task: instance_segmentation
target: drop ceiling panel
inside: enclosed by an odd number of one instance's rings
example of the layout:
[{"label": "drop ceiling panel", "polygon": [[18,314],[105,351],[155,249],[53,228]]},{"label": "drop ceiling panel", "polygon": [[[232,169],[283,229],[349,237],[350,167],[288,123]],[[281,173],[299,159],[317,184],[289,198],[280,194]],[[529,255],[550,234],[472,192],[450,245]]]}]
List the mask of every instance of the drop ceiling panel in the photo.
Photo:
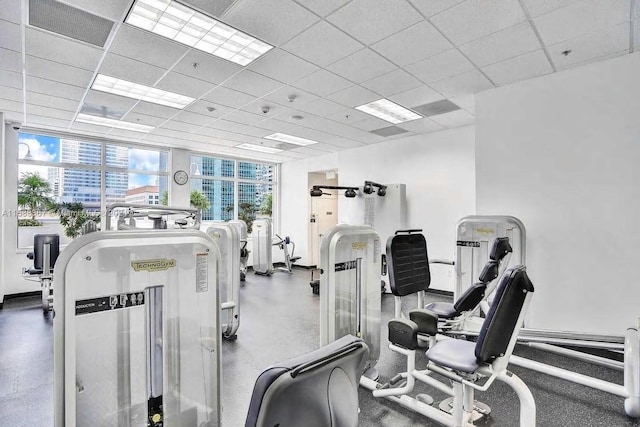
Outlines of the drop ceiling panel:
[{"label": "drop ceiling panel", "polygon": [[[236,64],[199,51],[194,49],[189,52],[172,70],[188,76],[216,84],[221,83],[243,69],[242,67]],[[194,63],[198,65],[195,68]]]},{"label": "drop ceiling panel", "polygon": [[266,117],[256,114],[248,112],[241,110],[237,110],[225,115],[224,119],[238,123],[248,125],[252,125],[262,120],[266,120]]},{"label": "drop ceiling panel", "polygon": [[[317,22],[319,18],[298,4],[290,0],[244,0],[236,3],[223,17],[223,21],[241,30],[259,38],[272,45],[281,45]],[[277,16],[277,24],[273,21]]]},{"label": "drop ceiling panel", "polygon": [[[269,94],[262,99],[283,105],[289,106],[292,108],[297,108],[318,99],[318,96],[291,86],[286,86]],[[290,95],[295,97],[292,102],[288,101]]]},{"label": "drop ceiling panel", "polygon": [[449,128],[453,128],[473,124],[474,120],[474,116],[464,110],[457,110],[451,112],[436,116],[429,117],[431,120],[445,127]]},{"label": "drop ceiling panel", "polygon": [[[292,113],[293,109],[287,106],[268,101],[264,99],[257,99],[257,100],[243,107],[242,110],[249,113],[256,114],[260,116],[260,120],[259,121],[268,119],[274,117],[289,117]],[[261,109],[265,106],[269,107],[269,111],[265,114]]]},{"label": "drop ceiling panel", "polygon": [[[4,86],[0,86],[0,98],[17,102],[23,102],[23,91],[20,89]],[[42,105],[41,103],[37,105]]]},{"label": "drop ceiling panel", "polygon": [[0,70],[0,86],[6,86],[17,89],[22,89],[22,74],[14,72],[5,70]]},{"label": "drop ceiling panel", "polygon": [[444,126],[431,120],[428,118],[422,118],[424,119],[414,120],[409,122],[398,124],[397,126],[410,132],[413,132],[419,134],[431,133],[436,131],[443,130]]},{"label": "drop ceiling panel", "polygon": [[396,95],[391,96],[389,99],[405,107],[410,108],[414,106],[421,105],[443,99],[443,96],[428,86],[425,85],[418,88],[409,90]]},{"label": "drop ceiling panel", "polygon": [[348,110],[335,113],[327,116],[328,119],[342,123],[351,126],[355,126],[358,122],[369,119],[371,116],[358,110],[352,109],[348,109]]},{"label": "drop ceiling panel", "polygon": [[0,20],[0,35],[1,47],[18,52],[22,52],[21,28],[18,24],[2,20]]},{"label": "drop ceiling panel", "polygon": [[104,60],[99,69],[100,73],[109,76],[122,79],[149,86],[153,86],[167,71],[162,68],[158,67],[123,56],[111,53],[107,53]]},{"label": "drop ceiling panel", "polygon": [[61,130],[60,129],[66,130],[71,122],[67,120],[56,119],[58,118],[45,117],[31,114],[28,117],[28,126],[36,125],[48,128]]},{"label": "drop ceiling panel", "polygon": [[179,94],[188,96],[196,99],[201,97],[213,89],[216,85],[202,80],[196,79],[174,72],[169,72],[166,76],[161,79],[155,87],[160,89]]},{"label": "drop ceiling panel", "polygon": [[114,128],[114,129],[110,131],[108,135],[117,137],[122,138],[127,140],[136,141],[140,139],[145,135],[144,133],[125,130],[123,129],[118,129]]},{"label": "drop ceiling panel", "polygon": [[61,110],[53,108],[42,106],[27,104],[27,114],[29,115],[33,114],[39,116],[53,118],[70,121],[75,116],[75,112],[71,111]]},{"label": "drop ceiling panel", "polygon": [[[85,91],[85,88],[69,85],[31,76],[26,76],[26,82],[27,90],[38,93],[80,101],[84,95]],[[0,76],[3,74],[0,71]]]},{"label": "drop ceiling panel", "polygon": [[436,82],[431,84],[431,87],[448,98],[462,95],[475,93],[495,87],[481,72],[472,69],[472,71],[446,79]]},{"label": "drop ceiling panel", "polygon": [[380,99],[380,95],[373,92],[358,85],[355,85],[330,95],[327,98],[348,107],[353,107],[361,105]]},{"label": "drop ceiling panel", "polygon": [[94,71],[103,53],[101,49],[79,42],[41,30],[26,26],[26,51],[30,55],[80,68],[89,71]]},{"label": "drop ceiling panel", "polygon": [[73,122],[71,126],[71,130],[80,131],[78,132],[93,134],[97,134],[101,136],[106,133],[110,131],[110,127],[100,126],[94,125],[86,123]]},{"label": "drop ceiling panel", "polygon": [[351,86],[352,86],[352,83],[343,78],[325,70],[318,70],[318,71],[294,83],[295,87],[302,89],[323,97],[339,91]]},{"label": "drop ceiling panel", "polygon": [[338,8],[349,2],[351,0],[294,0],[298,3],[309,9],[320,16],[325,17]]},{"label": "drop ceiling panel", "polygon": [[363,49],[327,67],[328,70],[349,80],[356,83],[360,83],[380,75],[387,73],[397,67],[375,52],[370,49]]},{"label": "drop ceiling panel", "polygon": [[284,85],[283,84],[267,77],[245,69],[241,72],[225,82],[224,86],[228,88],[259,97],[276,90]]},{"label": "drop ceiling panel", "polygon": [[290,83],[312,73],[318,69],[318,67],[285,51],[277,49],[269,52],[262,57],[250,64],[247,68],[253,71],[284,83]]},{"label": "drop ceiling panel", "polygon": [[102,0],[64,0],[64,2],[78,8],[99,16],[115,21],[123,20],[126,12],[131,4],[131,0],[110,0],[106,1]]},{"label": "drop ceiling panel", "polygon": [[493,80],[495,84],[500,86],[509,84],[517,81],[524,80],[540,76],[546,74],[551,73],[552,69],[542,49],[537,51],[532,52],[504,61],[485,67],[482,70]]},{"label": "drop ceiling panel", "polygon": [[255,138],[233,132],[230,132],[208,126],[198,129],[194,134],[202,135],[211,138],[215,138],[217,139],[216,143],[224,145],[236,145],[243,142],[253,142]]},{"label": "drop ceiling panel", "polygon": [[411,64],[444,51],[452,47],[451,43],[447,40],[428,22],[422,21],[373,45],[372,48],[398,65],[403,66]]},{"label": "drop ceiling panel", "polygon": [[301,106],[300,109],[309,113],[319,116],[325,117],[336,113],[340,113],[350,111],[350,109],[340,104],[334,102],[327,99],[321,98],[304,106]]},{"label": "drop ceiling panel", "polygon": [[244,124],[226,120],[224,119],[220,119],[210,124],[208,127],[225,131],[235,133],[241,135],[245,137],[260,138],[267,135],[274,133],[269,130],[263,129],[253,126],[249,126]]},{"label": "drop ceiling panel", "polygon": [[542,47],[529,22],[523,22],[512,27],[502,30],[483,38],[474,41],[460,47],[460,49],[476,66],[481,67],[495,63],[536,50]]},{"label": "drop ceiling panel", "polygon": [[524,0],[524,3],[531,16],[534,17],[545,14],[575,2],[579,0]]},{"label": "drop ceiling panel", "polygon": [[43,78],[80,87],[85,87],[89,85],[93,76],[92,72],[74,67],[27,55],[26,58],[26,67],[27,75]]},{"label": "drop ceiling panel", "polygon": [[419,0],[410,0],[413,5],[426,17],[430,17],[437,14],[442,12],[460,3],[465,0],[431,0],[427,1]]},{"label": "drop ceiling panel", "polygon": [[193,124],[186,123],[179,121],[171,120],[163,124],[161,128],[168,129],[181,132],[186,139],[190,136],[185,134],[187,134],[195,131],[201,127],[201,126]]},{"label": "drop ceiling panel", "polygon": [[122,24],[116,35],[110,48],[110,52],[134,59],[163,68],[169,68],[179,60],[187,51],[188,47],[169,40],[156,34],[132,27],[127,24]]},{"label": "drop ceiling panel", "polygon": [[131,112],[126,115],[122,120],[129,122],[157,127],[164,123],[165,119],[147,115]]},{"label": "drop ceiling panel", "polygon": [[386,97],[387,97],[416,88],[423,85],[420,81],[401,69],[396,69],[396,70],[386,74],[364,82],[362,85],[369,89]]},{"label": "drop ceiling panel", "polygon": [[473,94],[466,94],[462,95],[450,98],[450,101],[462,108],[467,109],[473,109],[475,106],[475,95]]},{"label": "drop ceiling panel", "polygon": [[[619,52],[623,52],[629,50],[629,34],[630,28],[629,23],[625,22],[605,30],[589,34],[548,47],[549,52],[552,60],[558,69],[566,68],[576,64],[611,55]],[[571,49],[571,52],[567,57],[561,53]]]},{"label": "drop ceiling panel", "polygon": [[234,0],[218,0],[214,1],[208,0],[183,0],[183,3],[191,6],[197,9],[199,9],[204,13],[214,17],[222,16],[225,11],[234,3]]},{"label": "drop ceiling panel", "polygon": [[544,43],[550,45],[565,41],[587,33],[595,32],[629,20],[630,8],[630,0],[617,0],[612,2],[595,0],[584,0],[573,3],[549,13],[535,18],[534,22]]},{"label": "drop ceiling panel", "polygon": [[[13,112],[17,113],[22,114],[23,108],[23,103],[1,98],[0,96],[0,107],[1,111],[5,112]],[[20,122],[22,119],[22,117],[20,117]],[[1,85],[0,88],[2,87]]]},{"label": "drop ceiling panel", "polygon": [[93,106],[104,107],[118,111],[124,114],[134,106],[137,102],[136,100],[129,98],[107,93],[93,90],[89,90],[85,98],[84,103],[89,104]]},{"label": "drop ceiling panel", "polygon": [[355,0],[327,17],[327,20],[363,43],[369,45],[416,23],[423,19],[419,13],[405,1],[389,0]]},{"label": "drop ceiling panel", "polygon": [[21,73],[22,71],[22,56],[20,52],[0,48],[0,69]]},{"label": "drop ceiling panel", "polygon": [[140,101],[138,103],[132,111],[133,112],[167,119],[175,115],[180,110],[173,108],[148,102]]},{"label": "drop ceiling panel", "polygon": [[21,7],[16,7],[16,0],[0,0],[0,19],[12,22],[17,24],[21,24]]},{"label": "drop ceiling panel", "polygon": [[199,126],[200,127],[205,125],[209,123],[215,119],[208,116],[187,111],[180,111],[175,117],[171,119],[171,122],[177,121],[190,124]]},{"label": "drop ceiling panel", "polygon": [[255,100],[255,96],[254,96],[222,86],[218,86],[213,91],[206,95],[203,99],[212,102],[234,108],[239,108]]},{"label": "drop ceiling panel", "polygon": [[429,83],[460,74],[473,69],[473,64],[466,59],[459,51],[454,49],[449,50],[404,68],[425,83]]},{"label": "drop ceiling panel", "polygon": [[519,2],[514,0],[467,0],[433,17],[430,21],[438,28],[457,46],[509,27],[526,20],[526,16]]},{"label": "drop ceiling panel", "polygon": [[78,101],[70,100],[65,98],[57,97],[31,92],[27,92],[27,103],[40,106],[50,107],[62,110],[73,111],[77,109],[78,105]]},{"label": "drop ceiling panel", "polygon": [[[190,112],[205,116],[212,120],[218,118],[234,111],[234,109],[223,105],[204,100],[197,100],[185,108],[184,111]],[[209,111],[208,107],[209,108],[214,108],[214,111]],[[180,110],[176,110],[175,109],[176,113]]]},{"label": "drop ceiling panel", "polygon": [[346,34],[325,21],[320,22],[282,46],[283,49],[319,66],[324,67],[349,55],[363,48],[363,45]]}]

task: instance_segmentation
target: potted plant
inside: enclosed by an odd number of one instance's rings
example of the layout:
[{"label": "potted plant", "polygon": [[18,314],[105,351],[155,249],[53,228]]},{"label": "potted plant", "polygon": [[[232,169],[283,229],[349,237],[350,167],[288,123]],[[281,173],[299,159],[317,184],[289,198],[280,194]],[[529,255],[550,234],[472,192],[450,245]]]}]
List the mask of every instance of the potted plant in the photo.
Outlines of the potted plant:
[{"label": "potted plant", "polygon": [[43,178],[38,173],[32,172],[23,173],[18,185],[18,206],[26,209],[30,217],[29,219],[19,219],[18,226],[43,226],[42,222],[36,219],[37,215],[42,213],[48,211],[51,206],[54,202],[50,195],[51,190],[49,182]]},{"label": "potted plant", "polygon": [[100,214],[96,212],[87,212],[84,208],[83,204],[79,202],[66,202],[56,205],[51,209],[60,216],[60,224],[64,227],[66,236],[73,239],[79,236],[82,232],[83,225],[89,221],[93,221],[96,225],[100,223]]}]

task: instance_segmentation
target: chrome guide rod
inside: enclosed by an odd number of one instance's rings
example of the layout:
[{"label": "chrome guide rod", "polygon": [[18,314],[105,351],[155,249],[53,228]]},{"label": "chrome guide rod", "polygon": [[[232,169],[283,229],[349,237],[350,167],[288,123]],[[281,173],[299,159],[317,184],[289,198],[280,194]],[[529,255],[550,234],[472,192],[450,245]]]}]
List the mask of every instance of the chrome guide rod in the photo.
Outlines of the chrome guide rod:
[{"label": "chrome guide rod", "polygon": [[147,393],[148,399],[147,404],[148,426],[153,427],[159,427],[163,425],[164,414],[163,413],[163,378],[163,286],[153,286],[145,289],[146,299],[145,312],[147,367]]},{"label": "chrome guide rod", "polygon": [[362,279],[362,258],[357,258],[356,261],[356,325],[356,336],[360,338],[362,337]]}]

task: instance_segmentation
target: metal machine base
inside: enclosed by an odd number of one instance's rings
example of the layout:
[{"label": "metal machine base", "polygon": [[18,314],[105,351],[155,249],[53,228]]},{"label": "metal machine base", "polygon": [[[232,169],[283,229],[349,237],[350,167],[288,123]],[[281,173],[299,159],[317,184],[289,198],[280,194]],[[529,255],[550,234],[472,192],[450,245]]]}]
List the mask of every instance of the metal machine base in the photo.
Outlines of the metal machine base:
[{"label": "metal machine base", "polygon": [[[471,421],[475,422],[482,419],[487,416],[491,413],[491,407],[490,407],[484,403],[478,401],[474,401],[474,409],[471,416]],[[445,399],[440,402],[439,407],[442,411],[452,414],[453,412],[453,396]]]}]

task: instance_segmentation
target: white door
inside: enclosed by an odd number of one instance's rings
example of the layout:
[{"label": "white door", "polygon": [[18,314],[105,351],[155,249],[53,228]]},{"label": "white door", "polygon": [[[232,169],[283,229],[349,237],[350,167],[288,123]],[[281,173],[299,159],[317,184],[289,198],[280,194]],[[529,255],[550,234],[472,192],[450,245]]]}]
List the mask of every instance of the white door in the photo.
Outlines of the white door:
[{"label": "white door", "polygon": [[310,243],[311,265],[319,265],[319,254],[320,240],[324,233],[336,225],[338,221],[338,203],[336,194],[331,196],[313,197],[311,201],[310,233]]}]

